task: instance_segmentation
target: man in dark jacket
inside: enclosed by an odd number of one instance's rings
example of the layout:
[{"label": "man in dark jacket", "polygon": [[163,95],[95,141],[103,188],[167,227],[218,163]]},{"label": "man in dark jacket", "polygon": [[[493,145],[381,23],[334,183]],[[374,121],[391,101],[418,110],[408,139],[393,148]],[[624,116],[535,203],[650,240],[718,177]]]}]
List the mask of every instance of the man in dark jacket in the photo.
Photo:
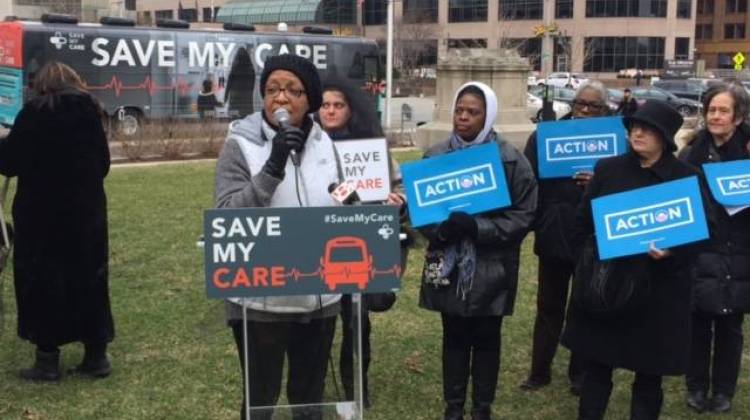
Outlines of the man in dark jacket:
[{"label": "man in dark jacket", "polygon": [[636,99],[632,95],[630,89],[626,88],[623,92],[624,92],[623,98],[617,108],[616,113],[623,116],[631,116],[636,112],[638,108],[638,104]]},{"label": "man in dark jacket", "polygon": [[[531,371],[528,377],[520,386],[525,390],[536,390],[550,383],[551,379],[551,366],[558,344],[563,325],[568,294],[568,286],[575,267],[575,262],[569,242],[575,220],[575,210],[581,199],[584,188],[590,178],[591,173],[580,173],[572,178],[564,178],[539,180],[539,199],[534,226],[535,234],[534,252],[539,258],[537,301],[537,312],[534,326]],[[608,112],[606,88],[599,82],[592,82],[581,86],[576,94],[572,112],[562,119],[578,119],[605,116]],[[575,395],[579,392],[582,375],[582,365],[576,355],[571,355],[568,371],[568,376],[571,382],[571,390]],[[538,178],[537,136],[534,131],[527,142],[524,152]]]}]

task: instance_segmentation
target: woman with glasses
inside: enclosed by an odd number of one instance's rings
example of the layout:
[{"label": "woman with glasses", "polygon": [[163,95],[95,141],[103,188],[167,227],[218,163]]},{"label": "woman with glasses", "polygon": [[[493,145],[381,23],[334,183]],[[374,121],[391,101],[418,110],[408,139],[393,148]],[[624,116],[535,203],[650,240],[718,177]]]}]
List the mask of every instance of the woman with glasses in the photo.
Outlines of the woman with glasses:
[{"label": "woman with glasses", "polygon": [[463,420],[469,377],[472,383],[471,420],[489,420],[497,386],[500,363],[502,317],[512,315],[517,288],[520,252],[520,246],[532,223],[537,201],[537,185],[527,159],[512,146],[500,138],[493,128],[497,113],[497,99],[491,88],[483,83],[469,82],[458,89],[453,107],[453,131],[448,139],[432,147],[426,152],[425,157],[447,154],[482,145],[496,145],[500,153],[507,186],[512,203],[507,207],[475,214],[458,211],[451,212],[447,220],[419,229],[429,242],[426,254],[420,296],[420,307],[440,313],[443,327],[442,346],[443,393],[445,403],[444,420]]},{"label": "woman with glasses", "polygon": [[[736,388],[743,350],[743,326],[744,314],[750,310],[750,210],[746,209],[730,216],[727,212],[722,209],[717,212],[717,227],[706,250],[699,255],[693,274],[694,288],[694,304],[692,322],[692,340],[690,368],[686,376],[687,388],[687,405],[698,412],[710,410],[719,413],[729,411]],[[703,113],[705,128],[699,131],[690,146],[680,151],[685,160],[699,168],[704,164],[750,159],[750,127],[746,122],[750,101],[745,90],[741,85],[719,83],[703,95]],[[709,400],[709,390],[714,392]]]},{"label": "woman with glasses", "polygon": [[[263,101],[263,110],[231,123],[227,139],[219,157],[216,170],[215,201],[217,208],[332,206],[336,204],[328,192],[328,186],[340,180],[332,142],[310,115],[317,112],[322,102],[320,78],[315,67],[309,60],[290,54],[271,57],[266,60],[259,86]],[[248,353],[250,387],[249,394],[251,407],[276,405],[280,394],[285,358],[289,360],[286,389],[288,402],[293,405],[320,403],[323,398],[327,364],[335,330],[336,318],[340,309],[340,295],[310,295],[305,296],[229,299],[227,303],[228,324],[232,328],[244,373],[244,348]],[[320,419],[322,414],[317,408],[293,409],[293,419]],[[282,127],[273,115],[281,107],[289,113],[289,123]],[[252,414],[252,419],[271,419],[270,411]],[[248,323],[243,327],[243,309]],[[245,418],[244,400],[241,418]]]},{"label": "woman with glasses", "polygon": [[[581,256],[574,281],[571,303],[562,343],[585,362],[585,373],[581,390],[578,420],[599,420],[604,418],[613,385],[612,378],[614,369],[621,368],[635,373],[630,404],[630,420],[654,420],[659,418],[663,401],[662,380],[663,375],[681,375],[686,372],[689,358],[691,287],[689,272],[699,244],[690,244],[663,250],[651,242],[647,253],[607,260],[607,271],[592,268],[600,263],[596,249],[591,203],[596,198],[689,177],[700,175],[695,168],[678,160],[672,153],[677,149],[674,137],[684,121],[680,114],[665,102],[649,101],[624,121],[628,134],[629,151],[625,154],[598,161],[577,211],[576,226],[571,244],[575,255]],[[615,302],[609,291],[620,291]]]},{"label": "woman with glasses", "polygon": [[[575,219],[575,211],[581,200],[585,186],[591,178],[591,172],[581,172],[570,178],[539,179],[539,200],[534,227],[535,235],[534,252],[539,257],[537,303],[537,310],[533,335],[531,370],[526,380],[520,385],[521,389],[532,391],[545,386],[551,382],[551,367],[558,345],[565,317],[569,284],[576,264],[570,242]],[[605,116],[610,112],[607,103],[607,91],[600,82],[593,81],[581,86],[575,95],[572,112],[561,120],[581,119]],[[568,375],[571,385],[571,392],[577,395],[580,391],[582,376],[582,366],[579,358],[572,353],[568,367]],[[537,135],[536,130],[528,139],[524,152],[538,179]]]}]

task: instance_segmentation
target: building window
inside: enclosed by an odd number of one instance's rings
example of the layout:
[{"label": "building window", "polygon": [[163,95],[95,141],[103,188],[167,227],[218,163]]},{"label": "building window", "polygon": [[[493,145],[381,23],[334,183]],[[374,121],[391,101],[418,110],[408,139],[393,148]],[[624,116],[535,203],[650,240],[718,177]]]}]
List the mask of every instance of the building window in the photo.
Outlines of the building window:
[{"label": "building window", "polygon": [[675,40],[675,47],[674,60],[689,60],[690,38],[684,37],[676,37]]},{"label": "building window", "polygon": [[691,17],[692,0],[678,0],[677,7],[677,18],[681,18],[690,19]]},{"label": "building window", "polygon": [[624,69],[662,69],[664,62],[665,38],[661,37],[586,37],[585,41],[584,54],[584,71],[593,72],[614,72]]},{"label": "building window", "polygon": [[520,56],[528,59],[529,63],[535,71],[541,71],[542,38],[503,38],[499,40],[499,49],[514,49],[518,52]]},{"label": "building window", "polygon": [[487,39],[471,38],[465,38],[461,39],[448,39],[448,48],[451,49],[474,48],[487,48]]},{"label": "building window", "polygon": [[363,13],[363,25],[382,25],[386,23],[387,17],[387,0],[365,0],[362,7]]},{"label": "building window", "polygon": [[173,10],[156,10],[154,14],[155,15],[155,19],[159,20],[160,19],[172,19],[174,18],[174,14]]},{"label": "building window", "polygon": [[718,64],[718,68],[723,69],[734,69],[733,57],[736,53],[719,53],[717,59]]},{"label": "building window", "polygon": [[188,22],[198,22],[197,9],[193,8],[189,8],[191,9],[179,9],[178,11],[179,19]]},{"label": "building window", "polygon": [[210,7],[208,8],[202,8],[202,14],[203,22],[211,22],[213,21],[212,18],[211,8]]},{"label": "building window", "polygon": [[714,0],[698,0],[697,7],[697,13],[700,15],[710,15],[714,13]]},{"label": "building window", "polygon": [[124,5],[125,10],[131,11],[135,11],[136,9],[136,0],[125,0]]},{"label": "building window", "polygon": [[151,26],[153,23],[151,16],[151,12],[149,11],[146,11],[142,12],[141,17],[138,22],[140,25]]},{"label": "building window", "polygon": [[449,12],[448,21],[452,23],[457,22],[472,22],[487,21],[487,8],[488,10],[487,0],[449,0]]},{"label": "building window", "polygon": [[666,17],[667,4],[667,0],[586,0],[586,17]]},{"label": "building window", "polygon": [[700,24],[696,26],[696,39],[712,40],[713,36],[713,24]]},{"label": "building window", "polygon": [[734,13],[747,13],[747,0],[726,0],[726,10],[725,8],[727,14]]},{"label": "building window", "polygon": [[[499,19],[504,20],[535,20],[542,19],[543,15],[543,0],[499,0]],[[557,1],[558,5],[561,1]]]},{"label": "building window", "polygon": [[574,9],[573,6],[573,0],[556,0],[555,11],[555,18],[560,19],[569,18],[573,18]]},{"label": "building window", "polygon": [[355,2],[348,0],[323,0],[319,10],[322,10],[322,17],[317,18],[322,23],[338,25],[349,25],[356,24],[356,6]]},{"label": "building window", "polygon": [[745,35],[745,23],[734,23],[732,24],[724,24],[724,39],[744,39]]},{"label": "building window", "polygon": [[403,23],[438,23],[438,0],[403,0]]}]

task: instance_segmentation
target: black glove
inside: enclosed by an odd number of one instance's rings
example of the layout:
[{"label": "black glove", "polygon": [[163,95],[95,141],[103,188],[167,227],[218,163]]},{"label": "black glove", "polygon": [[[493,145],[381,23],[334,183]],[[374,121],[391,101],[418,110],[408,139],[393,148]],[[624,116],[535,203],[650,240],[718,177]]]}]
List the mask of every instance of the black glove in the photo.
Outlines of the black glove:
[{"label": "black glove", "polygon": [[455,243],[466,237],[473,239],[476,239],[478,235],[478,227],[474,217],[464,212],[452,212],[447,220],[441,223],[438,229],[438,238],[446,243]]},{"label": "black glove", "polygon": [[306,136],[302,130],[296,127],[289,127],[281,130],[280,129],[272,141],[272,148],[271,153],[265,165],[266,172],[275,177],[280,178],[284,178],[286,163],[293,149],[298,153],[302,151],[306,140]]}]

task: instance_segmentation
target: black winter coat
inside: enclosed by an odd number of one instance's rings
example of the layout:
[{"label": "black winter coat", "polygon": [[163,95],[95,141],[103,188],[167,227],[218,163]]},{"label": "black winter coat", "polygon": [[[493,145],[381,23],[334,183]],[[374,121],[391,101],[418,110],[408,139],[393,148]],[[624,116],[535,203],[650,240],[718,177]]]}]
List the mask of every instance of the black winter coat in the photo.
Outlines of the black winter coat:
[{"label": "black winter coat", "polygon": [[[422,282],[420,293],[420,307],[462,317],[512,315],[517,289],[521,243],[531,227],[537,203],[537,184],[530,166],[525,157],[512,146],[504,141],[499,141],[500,152],[512,203],[510,207],[481,213],[474,216],[478,226],[478,237],[476,241],[476,267],[472,287],[464,301],[457,292],[457,282],[454,275],[449,286],[437,288]],[[437,237],[437,225],[431,225],[420,229],[430,242],[430,247],[440,247]],[[449,141],[431,147],[425,155],[426,158],[451,152]]]},{"label": "black winter coat", "polygon": [[[693,271],[694,285],[694,310],[712,314],[728,314],[736,312],[750,312],[750,208],[731,216],[712,198],[716,208],[717,227],[712,233],[709,246],[699,256]],[[681,154],[689,163],[699,168],[704,163],[746,159],[750,158],[750,126],[741,125],[730,140],[719,148],[710,147],[714,140],[706,129],[699,132],[688,150]]]},{"label": "black winter coat", "polygon": [[[533,227],[535,233],[534,252],[542,259],[550,259],[570,264],[574,264],[573,252],[570,244],[576,217],[576,210],[583,196],[584,188],[580,186],[570,177],[538,180],[539,188],[537,212]],[[538,179],[537,131],[530,135],[524,150],[524,154]],[[569,115],[561,119],[570,119]]]},{"label": "black winter coat", "polygon": [[47,97],[38,97],[28,102],[18,114],[8,137],[0,141],[0,174],[19,178],[13,205],[13,216],[15,227],[14,273],[18,315],[18,334],[22,338],[41,345],[59,345],[76,341],[107,342],[113,338],[114,330],[108,291],[108,240],[106,200],[103,182],[110,165],[109,150],[98,107],[89,95],[75,92],[58,95],[53,111],[44,101]]},{"label": "black winter coat", "polygon": [[[632,311],[623,316],[606,318],[584,311],[575,299],[571,299],[566,326],[562,339],[562,343],[585,360],[590,360],[606,365],[654,375],[679,375],[686,371],[690,347],[691,313],[690,305],[691,285],[689,270],[698,245],[692,244],[671,249],[673,256],[657,261],[645,255],[650,276],[650,291],[638,311]],[[598,197],[683,178],[699,174],[696,169],[667,153],[650,168],[641,168],[637,156],[631,152],[620,156],[600,160],[595,167],[594,176],[586,191],[578,212],[574,242],[576,249],[580,249],[585,238],[593,233],[593,221],[591,211],[591,200]]]}]

